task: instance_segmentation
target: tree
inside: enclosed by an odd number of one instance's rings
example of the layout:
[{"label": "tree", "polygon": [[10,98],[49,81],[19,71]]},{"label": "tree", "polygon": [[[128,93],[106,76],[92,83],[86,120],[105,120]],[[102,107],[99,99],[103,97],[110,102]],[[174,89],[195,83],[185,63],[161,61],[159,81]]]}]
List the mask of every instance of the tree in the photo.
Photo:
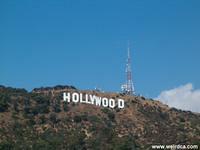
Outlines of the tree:
[{"label": "tree", "polygon": [[0,112],[5,112],[8,108],[8,96],[4,94],[0,94]]}]

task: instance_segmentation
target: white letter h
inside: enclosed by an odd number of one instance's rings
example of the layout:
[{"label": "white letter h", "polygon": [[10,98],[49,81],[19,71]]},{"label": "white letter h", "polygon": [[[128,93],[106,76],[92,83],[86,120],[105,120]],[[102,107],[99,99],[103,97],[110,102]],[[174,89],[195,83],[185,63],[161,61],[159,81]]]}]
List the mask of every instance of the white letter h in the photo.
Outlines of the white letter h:
[{"label": "white letter h", "polygon": [[64,91],[63,96],[63,101],[71,102],[70,101],[70,93],[67,93],[67,95]]}]

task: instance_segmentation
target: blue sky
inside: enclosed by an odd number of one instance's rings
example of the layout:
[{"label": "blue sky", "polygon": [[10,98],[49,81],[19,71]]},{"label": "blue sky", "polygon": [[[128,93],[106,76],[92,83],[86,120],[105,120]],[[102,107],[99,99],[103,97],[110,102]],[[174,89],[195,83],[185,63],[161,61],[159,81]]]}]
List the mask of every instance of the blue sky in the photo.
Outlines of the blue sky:
[{"label": "blue sky", "polygon": [[127,52],[127,41],[131,40],[131,50],[133,77],[137,93],[150,97],[156,97],[162,90],[173,88],[180,85],[191,82],[196,88],[200,88],[200,22],[200,1],[196,0],[170,0],[166,1],[156,0],[122,0],[103,0],[99,1],[95,0],[35,0],[0,0],[0,84],[16,87],[22,87],[30,90],[35,87],[46,86],[51,86],[59,84],[66,85],[73,85],[81,89],[93,89],[97,86],[106,91],[120,91],[120,87],[125,81],[125,67]]}]

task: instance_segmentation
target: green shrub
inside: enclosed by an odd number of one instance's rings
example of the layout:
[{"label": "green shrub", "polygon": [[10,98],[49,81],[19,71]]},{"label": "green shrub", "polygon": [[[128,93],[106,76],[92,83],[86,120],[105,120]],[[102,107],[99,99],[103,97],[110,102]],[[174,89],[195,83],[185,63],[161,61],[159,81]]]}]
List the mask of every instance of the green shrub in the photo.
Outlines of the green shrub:
[{"label": "green shrub", "polygon": [[0,94],[0,112],[5,112],[7,110],[9,105],[8,104],[8,96],[4,94]]},{"label": "green shrub", "polygon": [[83,120],[82,119],[81,116],[74,116],[74,122],[79,123]]},{"label": "green shrub", "polygon": [[14,148],[13,144],[14,145],[11,141],[2,141],[0,144],[0,150],[10,150]]},{"label": "green shrub", "polygon": [[60,121],[55,113],[51,113],[49,119],[50,117],[50,121],[54,124],[58,123]]}]

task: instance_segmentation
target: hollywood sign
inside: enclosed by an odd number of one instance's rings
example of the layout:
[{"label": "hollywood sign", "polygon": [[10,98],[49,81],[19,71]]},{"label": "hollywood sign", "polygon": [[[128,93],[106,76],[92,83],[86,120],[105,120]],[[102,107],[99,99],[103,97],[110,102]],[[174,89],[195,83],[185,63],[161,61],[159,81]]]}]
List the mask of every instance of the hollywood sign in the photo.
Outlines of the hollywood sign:
[{"label": "hollywood sign", "polygon": [[78,93],[74,92],[76,93],[68,93],[70,92],[66,93],[64,91],[63,96],[63,101],[66,102],[71,103],[69,102],[80,103],[91,104],[93,105],[112,108],[118,107],[119,108],[124,108],[125,104],[123,103],[125,103],[123,99],[116,99],[116,100],[111,98],[101,97],[94,95]]}]

